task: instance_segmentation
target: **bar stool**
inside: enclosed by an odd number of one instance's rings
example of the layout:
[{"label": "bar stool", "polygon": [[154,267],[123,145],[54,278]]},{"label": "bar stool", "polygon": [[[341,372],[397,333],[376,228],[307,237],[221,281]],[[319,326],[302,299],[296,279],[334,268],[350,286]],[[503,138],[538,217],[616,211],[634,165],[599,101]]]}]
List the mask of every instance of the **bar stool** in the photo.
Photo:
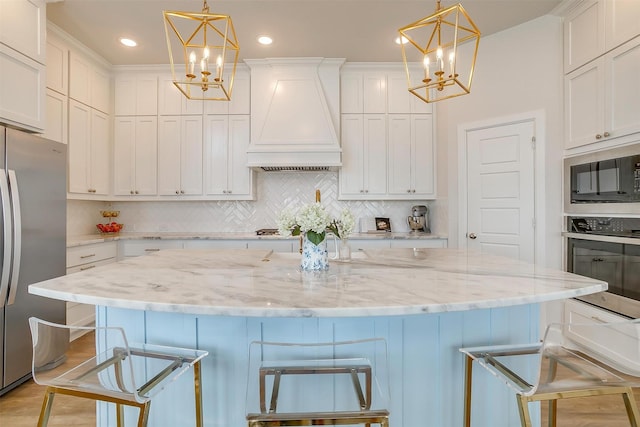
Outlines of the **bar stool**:
[{"label": "bar stool", "polygon": [[[202,411],[200,362],[208,353],[207,351],[145,344],[128,344],[123,328],[109,327],[75,327],[56,324],[33,317],[29,318],[33,347],[32,372],[34,381],[38,384],[47,386],[39,419],[38,426],[47,426],[55,394],[61,394],[107,402],[116,404],[117,427],[123,426],[124,419],[123,406],[137,407],[139,411],[137,427],[147,426],[151,400],[155,395],[193,366],[195,395],[196,427],[202,427]],[[85,332],[94,330],[96,343],[94,355],[78,363],[73,363],[73,355],[69,355],[69,336],[72,331]]]},{"label": "bar stool", "polygon": [[330,425],[368,425],[375,424],[385,427],[389,426],[389,402],[387,352],[385,339],[373,338],[364,340],[321,343],[282,343],[257,341],[250,344],[249,369],[247,392],[247,421],[249,427]]},{"label": "bar stool", "polygon": [[532,426],[528,403],[539,401],[549,401],[548,426],[556,426],[557,400],[561,399],[592,396],[621,395],[624,401],[627,415],[631,426],[640,426],[640,417],[631,387],[640,387],[640,319],[620,322],[582,324],[578,323],[552,324],[547,328],[543,342],[519,345],[499,345],[459,349],[465,356],[465,427],[471,427],[471,398],[473,361],[477,363],[515,391],[522,427]]}]

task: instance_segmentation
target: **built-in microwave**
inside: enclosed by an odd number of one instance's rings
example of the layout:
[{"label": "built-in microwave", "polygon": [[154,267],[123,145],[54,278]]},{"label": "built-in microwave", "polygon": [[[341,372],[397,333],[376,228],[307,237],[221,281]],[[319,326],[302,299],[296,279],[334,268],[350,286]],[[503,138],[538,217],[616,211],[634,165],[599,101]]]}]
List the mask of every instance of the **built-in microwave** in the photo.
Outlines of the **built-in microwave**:
[{"label": "built-in microwave", "polygon": [[565,181],[565,212],[570,213],[607,213],[611,214],[620,213],[638,213],[640,198],[640,143],[628,146],[620,147],[582,155],[565,159],[564,177]]}]

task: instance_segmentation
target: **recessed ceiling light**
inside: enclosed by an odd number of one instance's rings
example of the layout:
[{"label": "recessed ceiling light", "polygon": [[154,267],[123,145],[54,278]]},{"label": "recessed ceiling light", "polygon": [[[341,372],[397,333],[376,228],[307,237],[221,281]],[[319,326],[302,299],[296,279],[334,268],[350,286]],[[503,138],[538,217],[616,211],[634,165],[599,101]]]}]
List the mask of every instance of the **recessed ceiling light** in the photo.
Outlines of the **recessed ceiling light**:
[{"label": "recessed ceiling light", "polygon": [[128,47],[133,47],[137,46],[137,42],[131,39],[122,37],[124,38],[122,38],[119,39],[120,43]]},{"label": "recessed ceiling light", "polygon": [[271,37],[262,35],[264,36],[259,36],[257,39],[260,44],[264,45],[268,45],[272,44],[273,41]]},{"label": "recessed ceiling light", "polygon": [[[404,44],[408,43],[408,39],[406,37],[402,36],[402,40],[402,44]],[[399,45],[401,44],[401,38],[399,37],[398,36],[395,40],[395,43]]]}]

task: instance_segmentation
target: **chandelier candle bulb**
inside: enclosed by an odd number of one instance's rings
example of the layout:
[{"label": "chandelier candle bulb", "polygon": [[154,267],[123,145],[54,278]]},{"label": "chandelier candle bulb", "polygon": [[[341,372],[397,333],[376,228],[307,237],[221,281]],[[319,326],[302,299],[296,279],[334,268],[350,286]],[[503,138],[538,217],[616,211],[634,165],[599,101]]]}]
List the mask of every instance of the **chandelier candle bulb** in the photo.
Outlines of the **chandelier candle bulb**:
[{"label": "chandelier candle bulb", "polygon": [[186,76],[191,79],[195,77],[195,68],[196,56],[195,52],[191,51],[189,58],[189,72]]},{"label": "chandelier candle bulb", "polygon": [[222,70],[222,58],[220,55],[217,57],[216,64],[217,72],[216,77],[216,81],[220,81],[221,80]]},{"label": "chandelier candle bulb", "polygon": [[423,61],[425,70],[425,82],[431,81],[430,80],[430,72],[429,67],[430,61],[428,56],[426,54]]},{"label": "chandelier candle bulb", "polygon": [[437,61],[440,69],[439,71],[444,71],[443,58],[443,51],[441,47],[438,47],[436,54]]},{"label": "chandelier candle bulb", "polygon": [[454,62],[455,54],[452,50],[449,55],[449,63],[450,67],[451,77],[455,77],[454,68],[455,60]]}]

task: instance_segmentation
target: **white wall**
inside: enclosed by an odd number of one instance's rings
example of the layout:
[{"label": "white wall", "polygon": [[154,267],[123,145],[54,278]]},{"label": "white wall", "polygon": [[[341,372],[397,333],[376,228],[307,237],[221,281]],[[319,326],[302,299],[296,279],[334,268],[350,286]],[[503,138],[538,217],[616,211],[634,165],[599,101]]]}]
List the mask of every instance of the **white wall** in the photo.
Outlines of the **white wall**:
[{"label": "white wall", "polygon": [[456,246],[458,237],[458,147],[457,134],[459,125],[542,110],[545,116],[546,130],[545,135],[537,135],[538,143],[543,143],[545,154],[543,169],[535,172],[544,176],[544,188],[545,218],[538,218],[538,223],[546,227],[544,237],[544,258],[536,262],[551,267],[562,268],[562,242],[560,233],[562,229],[561,180],[563,141],[562,19],[554,16],[545,16],[481,39],[471,94],[437,103],[438,165],[448,165],[438,169],[439,210],[448,216],[449,247]]}]

